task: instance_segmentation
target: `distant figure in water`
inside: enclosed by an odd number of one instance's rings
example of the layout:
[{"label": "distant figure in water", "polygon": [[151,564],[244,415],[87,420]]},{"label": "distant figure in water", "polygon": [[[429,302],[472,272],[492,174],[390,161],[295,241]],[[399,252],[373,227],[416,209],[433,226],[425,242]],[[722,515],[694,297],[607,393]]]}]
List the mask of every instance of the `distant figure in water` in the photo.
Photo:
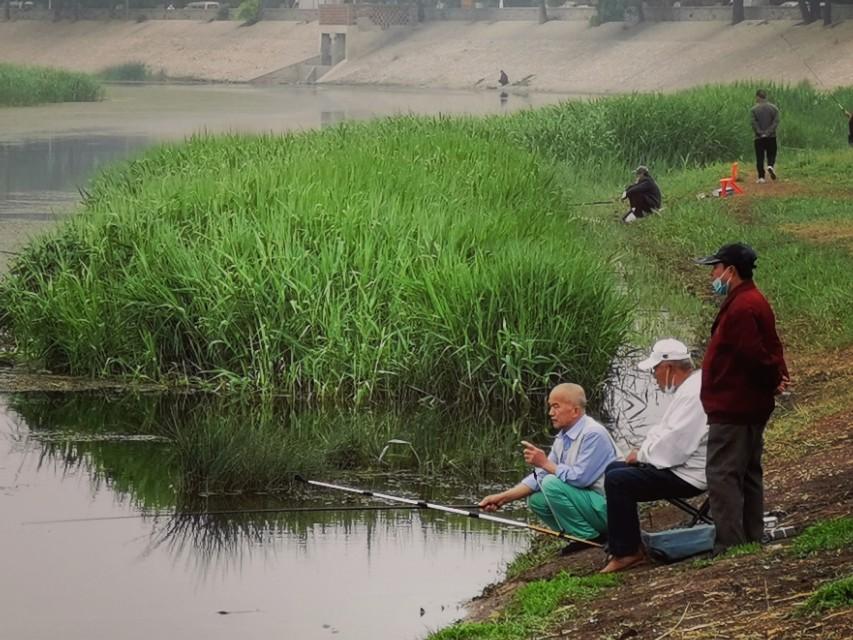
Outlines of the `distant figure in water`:
[{"label": "distant figure in water", "polygon": [[502,86],[506,86],[509,82],[509,80],[507,74],[502,70],[500,71],[499,84]]}]

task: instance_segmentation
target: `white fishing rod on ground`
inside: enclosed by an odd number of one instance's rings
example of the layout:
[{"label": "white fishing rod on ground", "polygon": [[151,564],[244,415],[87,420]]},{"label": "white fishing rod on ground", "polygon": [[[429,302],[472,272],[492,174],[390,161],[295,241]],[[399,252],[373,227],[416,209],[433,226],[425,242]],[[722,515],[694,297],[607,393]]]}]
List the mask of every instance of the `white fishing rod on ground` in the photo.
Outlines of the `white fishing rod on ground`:
[{"label": "white fishing rod on ground", "polygon": [[540,533],[567,540],[586,544],[592,547],[601,548],[601,544],[579,538],[544,527],[497,516],[481,513],[475,510],[470,511],[432,503],[426,501],[406,498],[362,489],[309,480],[297,474],[294,479],[309,485],[392,501],[413,505],[421,508],[434,510],[519,528],[525,528]]}]

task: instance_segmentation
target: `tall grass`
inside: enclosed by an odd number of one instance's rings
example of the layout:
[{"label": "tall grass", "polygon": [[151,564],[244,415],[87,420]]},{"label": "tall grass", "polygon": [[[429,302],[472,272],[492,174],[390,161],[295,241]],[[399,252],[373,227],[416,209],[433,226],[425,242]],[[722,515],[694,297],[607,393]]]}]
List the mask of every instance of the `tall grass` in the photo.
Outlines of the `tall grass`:
[{"label": "tall grass", "polygon": [[782,114],[779,135],[781,148],[822,148],[841,147],[846,144],[845,123],[834,100],[853,105],[853,88],[836,89],[830,96],[805,83],[793,86],[761,82],[726,85],[707,85],[670,94],[640,93],[585,101],[571,101],[534,110],[521,111],[495,124],[517,144],[551,156],[599,182],[612,176],[623,176],[639,164],[648,164],[657,175],[669,170],[752,157],[752,134],[749,111],[757,88],[767,88],[769,99],[779,106]]},{"label": "tall grass", "polygon": [[[129,374],[157,378],[198,379],[225,385],[273,390],[308,401],[418,401],[439,405],[518,404],[542,395],[556,380],[573,378],[595,394],[631,323],[629,296],[616,287],[614,234],[565,205],[582,194],[617,190],[618,180],[640,161],[655,171],[734,159],[751,153],[749,115],[755,84],[702,87],[670,95],[634,95],[561,105],[488,119],[398,118],[304,134],[275,137],[196,137],[185,144],[165,146],[98,177],[80,214],[56,232],[30,246],[0,289],[0,322],[13,332],[22,351],[53,369],[86,375]],[[846,140],[836,104],[809,86],[764,85],[783,112],[780,140],[784,146],[841,147]],[[653,221],[647,228],[667,227],[671,243],[703,252],[745,229],[730,218],[704,219],[714,203],[678,206],[678,222]],[[759,228],[755,233],[774,245],[779,235]],[[824,298],[828,310],[838,307],[833,288]],[[851,90],[838,90],[838,99],[853,99]],[[823,260],[830,271],[839,259]]]},{"label": "tall grass", "polygon": [[88,74],[41,67],[22,66],[0,63],[0,106],[26,106],[44,103],[59,102],[97,101],[103,99],[104,91],[97,79]]},{"label": "tall grass", "polygon": [[166,146],[99,177],[82,212],[68,224],[33,244],[13,267],[2,293],[3,322],[12,329],[22,349],[54,369],[89,375],[134,374],[159,378],[171,374],[276,390],[304,400],[425,402],[443,405],[528,402],[559,379],[574,379],[595,393],[629,325],[629,307],[617,290],[607,256],[593,254],[571,230],[561,213],[553,169],[530,152],[512,151],[479,120],[400,118],[299,135],[248,137],[195,138],[185,144]]}]

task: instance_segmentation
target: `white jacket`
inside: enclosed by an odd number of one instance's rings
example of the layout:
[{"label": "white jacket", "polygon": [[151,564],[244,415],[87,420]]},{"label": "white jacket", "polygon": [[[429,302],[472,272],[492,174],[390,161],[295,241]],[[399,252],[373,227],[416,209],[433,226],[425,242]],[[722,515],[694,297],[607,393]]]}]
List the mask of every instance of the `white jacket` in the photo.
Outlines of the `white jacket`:
[{"label": "white jacket", "polygon": [[700,400],[701,371],[696,371],[679,386],[674,395],[672,402],[666,410],[659,424],[651,428],[637,454],[638,461],[652,465],[660,469],[669,469],[680,478],[699,489],[706,490],[707,484],[705,471],[707,455],[708,427],[707,418]]}]

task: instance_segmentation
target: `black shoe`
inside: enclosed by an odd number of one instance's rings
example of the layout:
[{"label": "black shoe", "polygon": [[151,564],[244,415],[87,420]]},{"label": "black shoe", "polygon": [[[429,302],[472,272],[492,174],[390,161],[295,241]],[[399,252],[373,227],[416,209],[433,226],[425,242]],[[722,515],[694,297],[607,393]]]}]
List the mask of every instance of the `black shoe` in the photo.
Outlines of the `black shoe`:
[{"label": "black shoe", "polygon": [[[560,556],[566,556],[593,548],[591,545],[576,541],[570,541],[560,552]],[[602,545],[606,544],[607,538],[602,534],[590,540],[590,542],[596,543]]]}]

